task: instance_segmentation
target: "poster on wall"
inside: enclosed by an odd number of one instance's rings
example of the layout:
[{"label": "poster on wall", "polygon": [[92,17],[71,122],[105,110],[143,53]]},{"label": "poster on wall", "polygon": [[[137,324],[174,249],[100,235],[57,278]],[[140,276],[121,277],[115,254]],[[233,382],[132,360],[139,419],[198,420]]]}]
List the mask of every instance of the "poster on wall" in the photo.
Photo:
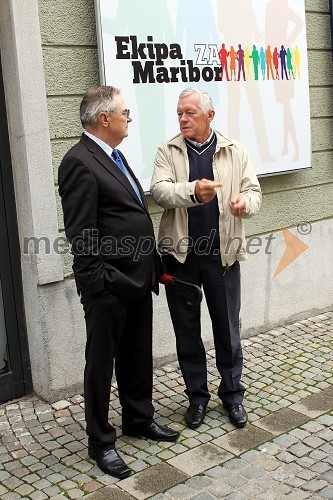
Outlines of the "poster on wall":
[{"label": "poster on wall", "polygon": [[311,164],[310,112],[305,15],[304,0],[144,0],[95,0],[98,30],[101,83],[119,88],[131,113],[133,122],[129,124],[129,136],[120,147],[145,188],[148,192],[157,146],[179,132],[176,109],[179,93],[189,86],[207,90],[213,97],[216,112],[213,127],[232,139],[241,141],[247,148],[258,175],[267,175],[309,168]]}]

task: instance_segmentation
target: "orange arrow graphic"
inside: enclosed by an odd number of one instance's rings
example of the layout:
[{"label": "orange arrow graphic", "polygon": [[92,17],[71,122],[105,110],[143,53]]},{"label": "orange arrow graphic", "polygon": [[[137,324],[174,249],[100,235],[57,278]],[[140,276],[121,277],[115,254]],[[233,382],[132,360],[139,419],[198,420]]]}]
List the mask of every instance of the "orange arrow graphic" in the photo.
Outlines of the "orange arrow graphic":
[{"label": "orange arrow graphic", "polygon": [[292,263],[303,253],[310,247],[292,233],[285,227],[281,223],[280,227],[283,234],[286,245],[286,248],[273,277],[274,278],[280,274],[284,269]]}]

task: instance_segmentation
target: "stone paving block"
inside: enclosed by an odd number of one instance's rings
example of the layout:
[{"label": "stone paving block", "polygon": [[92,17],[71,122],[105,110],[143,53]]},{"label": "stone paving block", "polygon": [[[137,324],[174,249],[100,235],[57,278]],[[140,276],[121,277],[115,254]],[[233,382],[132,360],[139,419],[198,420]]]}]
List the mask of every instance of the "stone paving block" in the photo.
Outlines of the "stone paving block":
[{"label": "stone paving block", "polygon": [[33,500],[44,500],[48,498],[50,498],[43,492],[38,490],[30,494],[30,499]]},{"label": "stone paving block", "polygon": [[216,497],[211,495],[209,492],[202,492],[197,494],[190,498],[193,500],[215,500]]},{"label": "stone paving block", "polygon": [[257,426],[276,435],[278,435],[287,432],[292,429],[300,426],[304,424],[311,418],[288,408],[283,408],[253,423],[253,425]]},{"label": "stone paving block", "polygon": [[274,435],[262,429],[248,423],[244,428],[235,430],[224,435],[218,439],[214,440],[214,444],[220,447],[229,451],[235,455],[239,455],[247,451],[257,447],[261,444],[267,441],[272,439]]},{"label": "stone paving block", "polygon": [[214,466],[222,463],[232,458],[232,455],[224,450],[221,450],[219,447],[212,444],[203,444],[192,450],[186,452],[167,461],[171,465],[188,475],[192,476],[200,473]]},{"label": "stone paving block", "polygon": [[69,401],[65,400],[61,400],[61,401],[56,402],[52,404],[52,408],[56,411],[63,410],[71,406],[71,403]]},{"label": "stone paving block", "polygon": [[123,491],[116,487],[111,486],[107,486],[95,492],[85,496],[84,499],[87,500],[133,500],[133,496]]},{"label": "stone paving block", "polygon": [[333,469],[331,466],[328,470],[327,468],[327,472],[326,472],[321,475],[317,478],[325,481],[332,485],[333,485]]},{"label": "stone paving block", "polygon": [[27,496],[34,491],[34,489],[31,485],[25,484],[22,485],[15,489],[15,492],[21,495],[22,497]]},{"label": "stone paving block", "polygon": [[46,479],[41,479],[32,484],[37,489],[42,490],[51,486],[51,483]]},{"label": "stone paving block", "polygon": [[8,489],[4,487],[4,486],[0,484],[0,497],[1,499],[3,495],[8,492]]},{"label": "stone paving block", "polygon": [[325,499],[326,500],[331,500],[333,497],[333,486],[328,486],[317,493],[318,496]]},{"label": "stone paving block", "polygon": [[323,439],[329,443],[332,443],[333,441],[333,430],[328,428],[322,430],[317,433],[317,437]]},{"label": "stone paving block", "polygon": [[77,488],[74,489],[69,491],[68,490],[67,494],[70,499],[75,500],[79,498],[81,498],[86,494],[83,491]]},{"label": "stone paving block", "polygon": [[186,481],[189,477],[187,475],[166,463],[162,463],[156,465],[137,474],[121,481],[121,488],[139,500],[143,500],[151,496],[171,488],[178,484]]},{"label": "stone paving block", "polygon": [[97,481],[89,481],[89,482],[84,484],[83,487],[84,491],[88,492],[90,493],[98,490],[103,487],[103,486],[104,485]]},{"label": "stone paving block", "polygon": [[190,487],[184,484],[180,484],[168,490],[168,496],[169,494],[172,498],[179,499],[187,499],[193,496],[194,492],[194,490]]},{"label": "stone paving block", "polygon": [[13,492],[7,492],[2,498],[2,500],[17,500],[22,499],[21,495],[17,493]]},{"label": "stone paving block", "polygon": [[297,456],[298,457],[303,457],[303,456],[308,454],[311,452],[311,448],[307,446],[300,442],[300,443],[295,444],[290,447],[289,450],[290,453]]},{"label": "stone paving block", "polygon": [[234,475],[224,478],[224,482],[234,490],[238,489],[243,486],[243,485],[248,483],[249,479],[249,478],[242,477],[240,474],[234,474]]},{"label": "stone paving block", "polygon": [[9,489],[9,490],[13,490],[23,484],[23,481],[15,477],[11,477],[9,476],[8,478],[2,481],[2,485]]},{"label": "stone paving block", "polygon": [[326,481],[320,480],[312,480],[303,484],[302,487],[305,491],[309,491],[313,493],[314,493],[318,492],[322,490],[326,487],[328,486]]},{"label": "stone paving block", "polygon": [[199,490],[205,488],[207,488],[212,485],[213,481],[209,478],[204,476],[196,476],[186,481],[186,484],[195,490]]},{"label": "stone paving block", "polygon": [[311,395],[294,404],[290,406],[290,408],[312,418],[315,418],[329,411],[333,408],[333,394],[330,393],[329,390],[325,390],[316,394]]}]

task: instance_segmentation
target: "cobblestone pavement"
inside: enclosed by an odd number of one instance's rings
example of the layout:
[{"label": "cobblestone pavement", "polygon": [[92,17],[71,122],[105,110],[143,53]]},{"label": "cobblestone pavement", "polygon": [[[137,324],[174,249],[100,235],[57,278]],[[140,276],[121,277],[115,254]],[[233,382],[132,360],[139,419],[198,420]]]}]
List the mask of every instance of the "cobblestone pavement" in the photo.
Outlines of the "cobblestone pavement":
[{"label": "cobblestone pavement", "polygon": [[115,386],[111,397],[110,417],[119,430],[118,450],[135,473],[131,477],[121,481],[103,474],[87,456],[83,397],[78,396],[49,405],[34,396],[26,397],[0,406],[0,498],[4,500],[26,499],[41,500],[85,497],[90,500],[113,499],[190,499],[203,500],[226,498],[231,500],[246,499],[333,499],[333,313],[329,312],[243,340],[245,360],[244,381],[247,387],[245,403],[249,413],[249,424],[243,429],[235,429],[230,423],[216,395],[219,378],[214,362],[214,351],[208,351],[209,371],[209,383],[212,396],[204,423],[197,431],[185,428],[183,418],[187,405],[187,400],[183,393],[183,382],[176,364],[170,364],[155,371],[154,396],[157,421],[163,424],[170,424],[182,433],[178,443],[159,443],[121,436],[119,403]]}]

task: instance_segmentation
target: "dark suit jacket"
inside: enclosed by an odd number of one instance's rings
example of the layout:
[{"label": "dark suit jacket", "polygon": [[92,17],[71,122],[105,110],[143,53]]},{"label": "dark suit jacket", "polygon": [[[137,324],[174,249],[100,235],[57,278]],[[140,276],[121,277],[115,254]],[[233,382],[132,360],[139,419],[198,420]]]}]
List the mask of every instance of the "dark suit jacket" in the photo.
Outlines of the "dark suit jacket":
[{"label": "dark suit jacket", "polygon": [[129,181],[113,161],[93,140],[83,134],[79,143],[70,149],[63,159],[59,168],[59,191],[62,202],[66,235],[72,245],[74,257],[73,269],[79,293],[92,295],[107,289],[118,295],[130,298],[141,296],[151,290],[158,294],[159,259],[156,252],[153,227],[141,186],[127,163],[126,159],[121,155],[123,162],[137,183],[145,206],[140,203]]}]

